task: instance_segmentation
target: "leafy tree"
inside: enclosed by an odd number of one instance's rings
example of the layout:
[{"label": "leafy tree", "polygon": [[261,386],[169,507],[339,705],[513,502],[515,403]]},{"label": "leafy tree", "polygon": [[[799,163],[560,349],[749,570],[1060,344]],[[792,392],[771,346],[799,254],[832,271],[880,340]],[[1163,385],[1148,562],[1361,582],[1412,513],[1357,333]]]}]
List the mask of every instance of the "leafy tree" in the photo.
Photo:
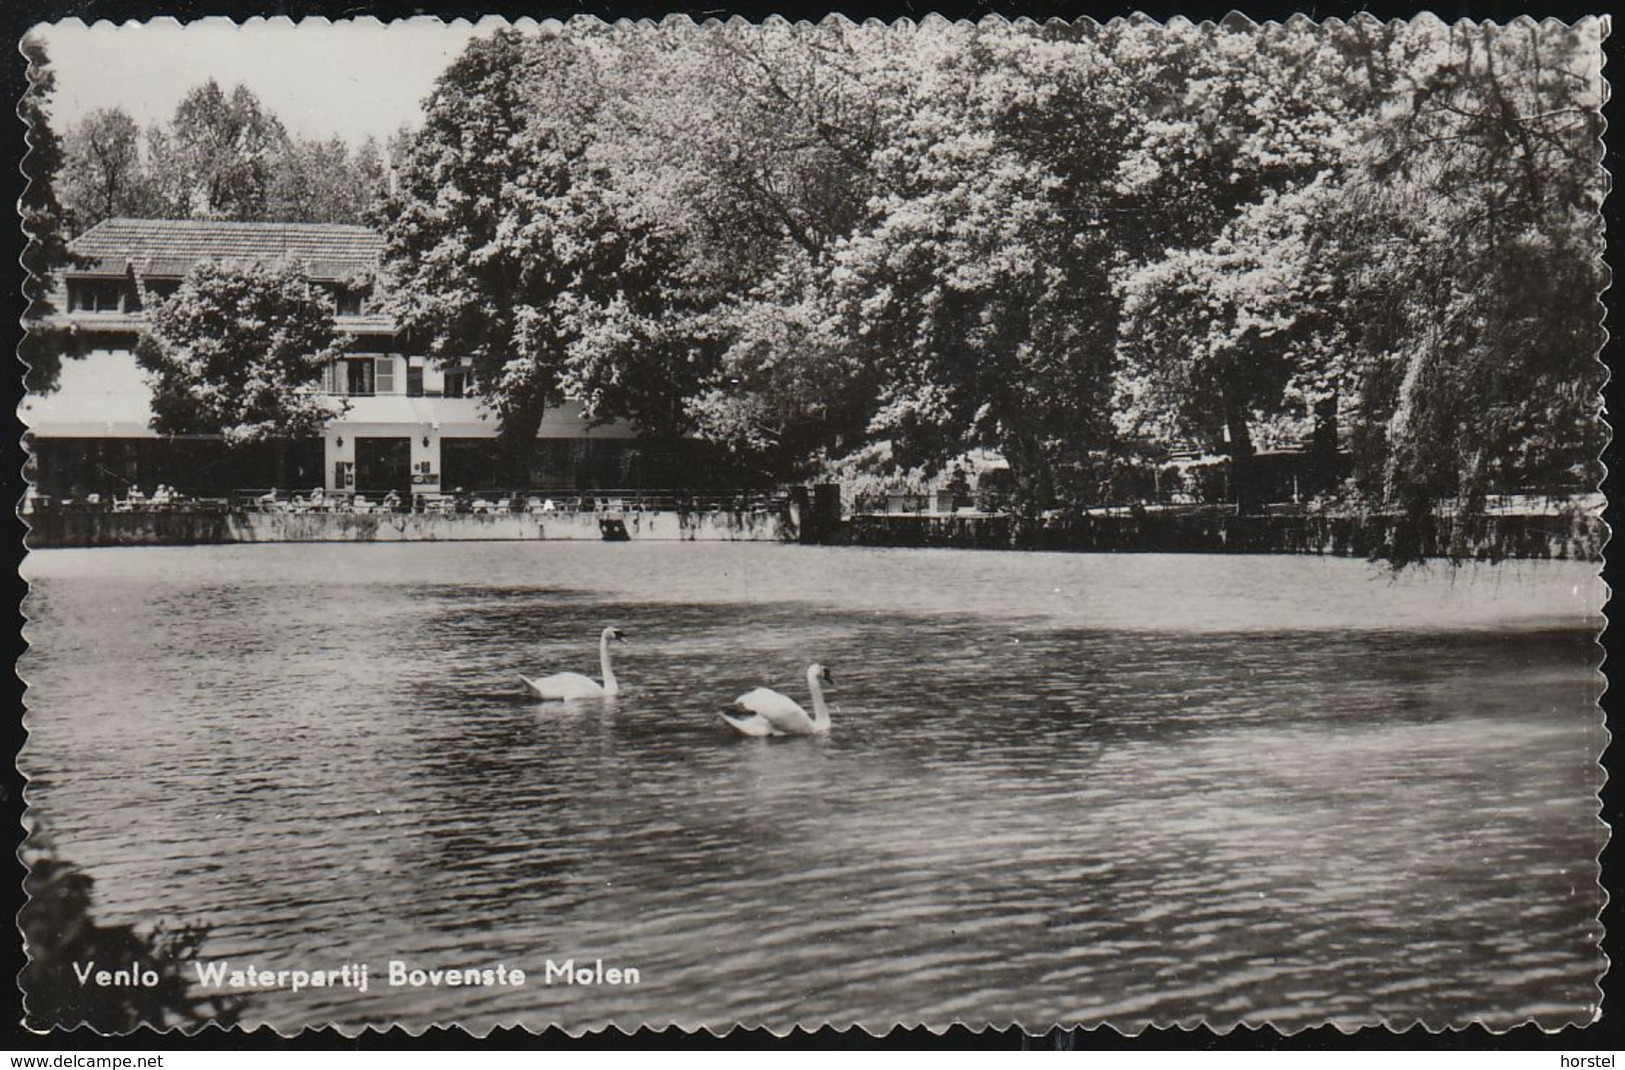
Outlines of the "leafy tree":
[{"label": "leafy tree", "polygon": [[1336,313],[1327,305],[1338,285],[1325,244],[1336,242],[1316,221],[1337,206],[1349,145],[1365,128],[1361,106],[1372,86],[1345,72],[1366,70],[1350,60],[1341,30],[1301,20],[1259,28],[1238,19],[1216,26],[1136,22],[1109,41],[1133,90],[1132,140],[1118,175],[1132,229],[1118,244],[1129,256],[1117,274],[1117,295],[1124,305],[1118,379],[1120,431],[1156,439],[1190,438],[1231,456],[1231,492],[1244,512],[1253,508],[1252,461],[1258,425],[1286,414],[1305,423],[1315,406],[1337,396],[1345,378]]},{"label": "leafy tree", "polygon": [[167,214],[183,218],[257,219],[266,218],[276,160],[286,152],[289,138],[279,119],[264,109],[252,91],[239,84],[228,96],[212,78],[187,93],[177,107],[169,131],[152,142],[151,174],[160,187]]},{"label": "leafy tree", "polygon": [[290,137],[277,119],[242,85],[228,95],[212,80],[189,91],[177,108],[172,123],[149,128],[143,155],[141,130],[123,109],[102,109],[91,113],[70,132],[64,171],[64,194],[80,230],[113,216],[358,223],[384,191],[387,175],[377,142],[368,137],[356,151],[340,138],[303,140]]},{"label": "leafy tree", "polygon": [[594,134],[584,158],[596,217],[587,230],[617,237],[595,242],[570,351],[568,388],[595,413],[624,416],[646,431],[667,437],[698,432],[755,455],[783,475],[803,466],[832,428],[809,410],[785,404],[777,388],[769,405],[756,406],[747,385],[759,376],[810,371],[815,357],[803,351],[795,361],[777,360],[760,346],[795,321],[811,281],[803,272],[846,232],[862,208],[862,152],[853,141],[846,159],[832,149],[849,137],[842,101],[854,84],[848,72],[813,55],[821,33],[772,23],[758,28],[726,27],[712,33],[620,27],[587,39],[594,52],[592,91],[552,80],[536,85],[537,112],[557,115],[590,94]]},{"label": "leafy tree", "polygon": [[49,318],[56,310],[51,296],[56,273],[76,262],[67,244],[73,217],[60,201],[55,188],[63,165],[63,149],[51,123],[47,103],[56,83],[46,50],[37,38],[25,37],[20,45],[28,62],[29,85],[18,108],[26,127],[28,149],[21,164],[27,183],[19,202],[22,229],[28,240],[21,259],[27,274],[23,285],[27,305],[24,315],[25,334],[17,352],[25,364],[25,387],[33,393],[54,391],[59,379],[62,356],[72,350],[72,341],[65,330],[51,324]]},{"label": "leafy tree", "polygon": [[714,364],[714,348],[709,337],[709,291],[688,281],[669,237],[635,199],[607,184],[608,175],[578,182],[572,200],[579,206],[561,220],[560,235],[569,237],[580,287],[560,295],[555,305],[568,340],[560,373],[561,390],[582,403],[589,419],[600,421],[622,418],[632,421],[648,438],[674,440],[695,430],[686,400],[696,391],[706,369]]},{"label": "leafy tree", "polygon": [[[1494,26],[1347,22],[1151,23],[961,26],[930,18],[912,30],[850,25],[600,26],[476,39],[436,84],[421,131],[392,139],[387,170],[376,148],[294,144],[280,157],[265,205],[230,209],[338,219],[386,187],[370,217],[387,232],[387,283],[401,324],[442,360],[469,358],[520,480],[543,411],[572,396],[596,419],[629,418],[650,436],[698,435],[728,444],[772,476],[801,478],[849,456],[918,474],[978,447],[1005,455],[1021,510],[1097,501],[1120,476],[1115,458],[1144,439],[1189,439],[1229,452],[1239,504],[1255,505],[1248,468],[1256,443],[1297,442],[1325,414],[1343,423],[1357,462],[1351,491],[1367,509],[1406,515],[1413,530],[1387,551],[1404,560],[1436,513],[1480,510],[1488,494],[1526,486],[1587,485],[1602,431],[1595,394],[1600,231],[1598,23]],[[204,92],[198,115],[232,110]],[[180,121],[150,152],[184,140]]]},{"label": "leafy tree", "polygon": [[1351,311],[1363,320],[1360,406],[1366,430],[1357,440],[1358,475],[1367,504],[1405,519],[1385,554],[1400,564],[1421,554],[1439,513],[1479,514],[1488,495],[1541,488],[1590,489],[1601,478],[1598,458],[1606,431],[1601,419],[1600,294],[1604,281],[1600,204],[1608,183],[1601,164],[1600,21],[1587,18],[1570,27],[1524,20],[1502,27],[1419,20],[1411,25],[1385,121],[1374,130],[1351,174],[1347,210],[1335,219],[1353,239]]},{"label": "leafy tree", "polygon": [[[698,387],[682,400],[682,414],[698,435],[727,445],[742,462],[774,478],[806,477],[827,454],[860,446],[874,403],[874,383],[862,358],[830,330],[826,271],[834,248],[860,223],[874,187],[869,162],[879,127],[879,105],[864,77],[885,59],[884,34],[832,22],[818,28],[771,22],[759,27],[731,25],[701,32],[674,26],[636,33],[615,42],[621,90],[605,109],[620,117],[600,146],[619,188],[630,191],[645,218],[657,220],[676,306],[689,312],[662,323],[663,336],[682,351],[681,371]],[[634,367],[640,350],[627,349],[625,368]]]},{"label": "leafy tree", "polygon": [[1174,250],[1120,279],[1124,316],[1119,354],[1117,416],[1122,432],[1164,441],[1188,436],[1231,457],[1231,492],[1244,513],[1254,506],[1249,472],[1257,426],[1275,417],[1293,417],[1301,436],[1320,402],[1337,396],[1351,384],[1345,358],[1348,336],[1327,300],[1339,289],[1317,220],[1335,204],[1336,188],[1318,180],[1241,209],[1217,238],[1199,250]]},{"label": "leafy tree", "polygon": [[137,123],[120,108],[94,110],[69,132],[64,170],[64,199],[73,212],[77,227],[85,230],[104,219],[119,216],[141,217],[152,214],[154,209],[140,150],[141,132]]},{"label": "leafy tree", "polygon": [[[291,440],[319,436],[326,421],[344,411],[316,390],[327,364],[343,355],[350,338],[336,335],[329,300],[294,267],[286,264],[254,264],[243,268],[204,260],[192,268],[176,293],[151,310],[135,351],[138,363],[149,372],[153,393],[154,429],[165,434],[220,434],[231,444],[272,440],[284,446]],[[285,452],[278,457],[278,483],[286,483]]]},{"label": "leafy tree", "polygon": [[349,161],[350,199],[350,212],[344,222],[357,223],[362,222],[374,205],[382,201],[389,191],[389,175],[383,152],[376,138],[369,135],[354,152]]},{"label": "leafy tree", "polygon": [[[472,42],[440,78],[426,105],[425,123],[398,164],[399,191],[379,212],[386,237],[385,266],[399,324],[425,341],[431,355],[452,361],[472,357],[475,387],[497,415],[499,436],[513,479],[527,479],[532,445],[546,408],[562,401],[560,379],[568,337],[552,303],[568,291],[574,278],[551,248],[555,211],[570,191],[568,154],[581,149],[526,137],[530,112],[525,91],[526,39],[517,31],[505,30]],[[559,43],[560,60],[568,62],[568,45]]]},{"label": "leafy tree", "polygon": [[426,341],[431,354],[449,360],[473,358],[475,387],[498,417],[499,437],[513,482],[526,482],[535,433],[546,410],[574,394],[596,419],[629,416],[654,435],[675,436],[685,425],[679,400],[692,386],[692,301],[654,216],[616,183],[610,164],[594,155],[599,129],[600,57],[587,42],[506,31],[473,42],[441,78],[428,104],[427,119],[398,168],[396,191],[382,211],[388,269],[400,323]]},{"label": "leafy tree", "polygon": [[[209,1022],[227,1027],[240,1019],[244,998],[227,995],[192,996],[187,971],[208,936],[204,925],[160,926],[145,934],[127,925],[100,925],[91,914],[94,880],[75,865],[60,858],[48,840],[36,829],[22,853],[29,872],[24,884],[28,899],[16,918],[29,959],[18,979],[23,992],[27,1023],[34,1029],[72,1028],[84,1022],[100,1033],[126,1033],[141,1027],[195,1029]],[[74,968],[92,962],[112,968],[127,968],[133,962],[157,974],[158,984],[101,988],[82,984]]]},{"label": "leafy tree", "polygon": [[898,464],[935,467],[974,447],[996,447],[1011,465],[1021,509],[1030,513],[1091,494],[1097,475],[1092,454],[1107,442],[1106,388],[1115,336],[1107,220],[1117,162],[1119,111],[1112,99],[1110,61],[1089,41],[1039,40],[1007,28],[949,26],[937,21],[918,30],[921,63],[905,78],[895,74],[886,95],[900,104],[875,155],[881,186],[890,191],[871,200],[872,219],[838,249],[829,275],[847,338],[880,367],[884,382],[869,433],[892,441]]},{"label": "leafy tree", "polygon": [[879,387],[878,371],[866,352],[848,344],[848,337],[820,291],[823,277],[811,260],[791,256],[771,275],[735,301],[722,305],[713,318],[715,334],[723,346],[716,367],[686,404],[703,436],[732,450],[744,463],[770,478],[802,479],[817,475],[830,460],[864,446]]},{"label": "leafy tree", "polygon": [[375,145],[352,154],[346,142],[337,137],[325,140],[289,140],[271,165],[266,194],[265,217],[273,220],[322,223],[354,223],[361,220],[381,190],[383,171]]}]

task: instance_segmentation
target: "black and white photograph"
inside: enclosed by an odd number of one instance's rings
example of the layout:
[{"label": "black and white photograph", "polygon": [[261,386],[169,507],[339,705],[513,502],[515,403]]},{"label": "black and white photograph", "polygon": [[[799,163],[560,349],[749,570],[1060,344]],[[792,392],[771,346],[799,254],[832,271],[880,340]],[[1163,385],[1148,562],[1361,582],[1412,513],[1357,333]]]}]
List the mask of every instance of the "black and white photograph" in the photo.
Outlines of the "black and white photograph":
[{"label": "black and white photograph", "polygon": [[1604,626],[1604,128],[1606,19],[949,19],[921,12],[911,20],[155,19],[41,22],[24,35],[23,239],[24,617],[24,1024],[35,1031],[388,1029],[684,1030],[1156,1028],[1581,1030],[1601,1016]]}]

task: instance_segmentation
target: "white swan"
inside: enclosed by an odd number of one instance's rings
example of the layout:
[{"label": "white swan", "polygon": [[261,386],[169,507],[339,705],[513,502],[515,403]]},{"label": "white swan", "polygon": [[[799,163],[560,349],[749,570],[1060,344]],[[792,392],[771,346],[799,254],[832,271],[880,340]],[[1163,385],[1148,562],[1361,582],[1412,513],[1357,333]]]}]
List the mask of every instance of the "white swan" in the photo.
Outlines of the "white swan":
[{"label": "white swan", "polygon": [[546,700],[565,700],[589,698],[611,698],[617,696],[620,690],[613,670],[609,644],[611,640],[625,642],[625,635],[619,628],[607,627],[602,630],[600,641],[600,657],[603,680],[602,684],[585,675],[572,672],[557,673],[536,680],[519,674],[526,687],[537,697]]},{"label": "white swan", "polygon": [[827,733],[831,726],[830,716],[824,699],[821,682],[833,683],[832,675],[823,665],[815,663],[807,669],[807,678],[815,713],[810,717],[800,705],[786,695],[768,688],[758,688],[740,696],[729,710],[721,713],[723,719],[743,735],[755,737],[786,735],[810,735]]}]

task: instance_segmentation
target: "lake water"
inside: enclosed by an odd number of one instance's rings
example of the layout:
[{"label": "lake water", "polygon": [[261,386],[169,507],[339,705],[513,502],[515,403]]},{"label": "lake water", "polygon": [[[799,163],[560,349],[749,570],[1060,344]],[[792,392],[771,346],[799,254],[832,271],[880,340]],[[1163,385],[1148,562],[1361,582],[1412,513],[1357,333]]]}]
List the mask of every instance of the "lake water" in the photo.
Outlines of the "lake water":
[{"label": "lake water", "polygon": [[[201,921],[213,927],[204,955],[269,969],[371,964],[371,988],[261,993],[244,1016],[288,1030],[306,1024],[684,1024],[1011,1024],[1271,1021],[1289,1029],[1324,1022],[1563,1024],[1593,1017],[1599,971],[1598,809],[1600,580],[1585,564],[1535,563],[1389,574],[1357,560],[1280,557],[1049,555],[715,543],[232,546],[43,552],[28,557],[28,798],[63,854],[95,877],[98,921]],[[715,713],[738,693],[765,683],[805,700],[805,665],[832,666],[835,729],[826,738],[738,739]],[[616,665],[626,692],[614,705],[528,702],[515,674],[597,669],[596,633],[613,622],[629,633]],[[530,971],[525,987],[389,988],[380,974],[392,958],[427,968],[504,964]],[[547,959],[637,968],[636,988],[541,983]]]}]

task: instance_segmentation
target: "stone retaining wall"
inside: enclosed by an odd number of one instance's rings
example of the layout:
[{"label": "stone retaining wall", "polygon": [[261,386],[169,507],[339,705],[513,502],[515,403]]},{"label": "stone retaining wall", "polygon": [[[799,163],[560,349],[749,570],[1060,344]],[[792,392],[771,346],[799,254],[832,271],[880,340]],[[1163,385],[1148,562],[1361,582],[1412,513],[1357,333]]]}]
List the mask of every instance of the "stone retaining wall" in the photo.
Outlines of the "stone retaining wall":
[{"label": "stone retaining wall", "polygon": [[[1394,537],[1397,519],[1341,516],[1234,516],[1206,513],[1091,516],[1035,523],[998,516],[864,515],[804,533],[815,541],[858,546],[979,548],[1089,552],[1233,552],[1373,556]],[[49,510],[27,515],[29,548],[182,545],[217,543],[602,540],[601,514],[516,515],[320,514],[173,511],[125,513]],[[1457,523],[1445,517],[1422,534],[1425,557],[1505,558],[1599,560],[1607,531],[1599,518],[1585,514],[1558,515],[1491,515]],[[618,514],[631,541],[798,541],[804,511],[794,506],[785,511],[653,512]]]},{"label": "stone retaining wall", "polygon": [[[30,528],[26,541],[29,548],[186,545],[222,543],[601,540],[600,514],[589,513],[536,516],[517,514],[435,516],[422,514],[382,514],[164,511],[121,513],[50,509],[25,516]],[[795,541],[795,520],[787,513],[759,511],[709,511],[705,512],[651,512],[619,514],[630,540],[693,541]]]},{"label": "stone retaining wall", "polygon": [[[850,545],[1040,550],[1087,552],[1226,552],[1307,554],[1370,557],[1392,542],[1401,521],[1394,517],[1316,516],[1231,516],[1218,513],[1184,514],[1151,513],[1140,515],[1103,515],[1025,523],[1004,516],[938,516],[868,515],[853,517],[844,527],[844,541]],[[1431,523],[1418,537],[1424,556],[1478,559],[1569,559],[1600,560],[1608,529],[1598,517],[1579,513],[1558,515],[1493,515],[1458,521],[1447,517]]]}]

